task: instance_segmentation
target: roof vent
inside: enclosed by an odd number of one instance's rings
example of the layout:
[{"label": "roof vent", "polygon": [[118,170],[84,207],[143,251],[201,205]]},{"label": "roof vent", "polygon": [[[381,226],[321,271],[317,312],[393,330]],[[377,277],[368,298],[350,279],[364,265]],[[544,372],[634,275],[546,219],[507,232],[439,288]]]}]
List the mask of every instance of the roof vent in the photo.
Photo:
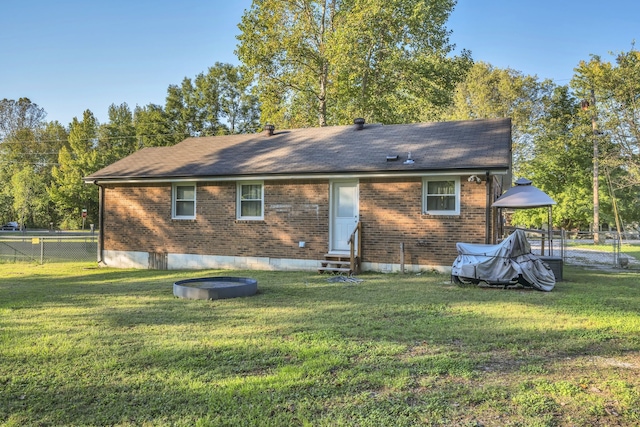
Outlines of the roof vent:
[{"label": "roof vent", "polygon": [[267,134],[267,136],[273,136],[275,131],[275,126],[272,124],[266,124],[264,128]]},{"label": "roof vent", "polygon": [[364,128],[365,120],[364,118],[356,118],[355,120],[354,118],[354,123],[356,126],[356,130],[361,130]]},{"label": "roof vent", "polygon": [[407,159],[402,163],[406,165],[410,164],[414,164],[414,161],[412,157],[411,152],[408,152]]}]

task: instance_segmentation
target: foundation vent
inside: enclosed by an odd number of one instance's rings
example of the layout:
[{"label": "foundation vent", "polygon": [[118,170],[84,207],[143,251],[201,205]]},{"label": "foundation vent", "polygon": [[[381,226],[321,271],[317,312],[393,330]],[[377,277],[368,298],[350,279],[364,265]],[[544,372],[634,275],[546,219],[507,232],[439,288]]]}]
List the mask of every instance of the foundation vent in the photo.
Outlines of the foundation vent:
[{"label": "foundation vent", "polygon": [[148,269],[157,270],[168,270],[168,253],[161,253],[149,252],[148,257]]}]

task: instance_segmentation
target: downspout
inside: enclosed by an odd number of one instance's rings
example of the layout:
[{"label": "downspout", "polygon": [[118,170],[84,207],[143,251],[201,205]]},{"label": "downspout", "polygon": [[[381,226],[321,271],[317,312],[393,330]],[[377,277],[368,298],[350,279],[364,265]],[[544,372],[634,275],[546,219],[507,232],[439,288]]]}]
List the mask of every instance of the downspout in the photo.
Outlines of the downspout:
[{"label": "downspout", "polygon": [[93,183],[99,187],[99,205],[98,228],[98,247],[97,260],[98,264],[103,263],[103,253],[104,249],[103,232],[103,219],[104,193],[104,189],[96,179]]},{"label": "downspout", "polygon": [[490,177],[490,172],[486,171],[485,177],[486,195],[485,225],[485,244],[490,244],[491,242],[490,238],[491,230],[491,206],[492,202],[491,197],[491,183],[489,179]]}]

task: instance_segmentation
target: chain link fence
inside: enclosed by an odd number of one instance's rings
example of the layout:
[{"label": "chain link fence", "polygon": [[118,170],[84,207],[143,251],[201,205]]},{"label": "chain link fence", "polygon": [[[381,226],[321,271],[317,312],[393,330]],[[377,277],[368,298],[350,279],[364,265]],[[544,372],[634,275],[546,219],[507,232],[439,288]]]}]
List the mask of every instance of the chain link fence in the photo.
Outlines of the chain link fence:
[{"label": "chain link fence", "polygon": [[[599,232],[600,245],[594,244],[594,234],[586,232],[553,231],[551,243],[546,233],[540,230],[525,230],[534,254],[544,256],[559,257],[565,264],[609,268],[621,268],[640,269],[640,238],[636,235],[620,235],[610,232]],[[14,233],[0,232],[0,263],[32,262],[42,264],[52,262],[79,261],[97,261],[98,233],[38,233],[34,232],[22,233]]]},{"label": "chain link fence", "polygon": [[0,263],[32,262],[41,264],[55,262],[82,261],[96,261],[98,248],[98,233],[64,233],[42,234],[22,233],[14,235],[0,235]]},{"label": "chain link fence", "polygon": [[[527,234],[527,239],[531,245],[532,251],[535,255],[556,257],[561,258],[565,264],[570,265],[587,266],[597,268],[621,268],[640,269],[640,261],[637,257],[640,253],[640,240],[637,234],[625,233],[620,235],[616,232],[600,231],[597,236],[598,244],[595,243],[593,232],[585,232],[558,230],[553,230],[550,241],[545,230],[524,230]],[[510,228],[509,232],[514,231]]]},{"label": "chain link fence", "polygon": [[640,241],[636,233],[620,233],[608,231],[601,231],[596,236],[591,232],[566,232],[565,247],[566,258],[571,262],[582,265],[587,265],[617,268],[625,268],[636,269],[640,268],[640,260],[637,258],[640,254]]}]

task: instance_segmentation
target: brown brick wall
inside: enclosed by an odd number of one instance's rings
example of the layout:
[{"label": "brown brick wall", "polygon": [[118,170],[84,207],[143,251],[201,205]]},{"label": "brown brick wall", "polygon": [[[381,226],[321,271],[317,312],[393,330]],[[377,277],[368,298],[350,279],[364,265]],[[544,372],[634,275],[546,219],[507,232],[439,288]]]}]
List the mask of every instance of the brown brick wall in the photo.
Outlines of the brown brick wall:
[{"label": "brown brick wall", "polygon": [[[278,181],[273,183],[265,182],[265,213],[263,221],[236,221],[236,183],[197,183],[196,220],[179,220],[171,218],[171,184],[156,184],[137,187],[130,185],[105,186],[104,248],[108,250],[154,252],[308,259],[321,259],[327,249],[328,209],[329,181]],[[305,248],[299,248],[299,241],[305,241]]]},{"label": "brown brick wall", "polygon": [[[104,248],[108,250],[305,259],[321,259],[328,249],[329,207],[329,180],[265,181],[265,212],[263,221],[236,221],[236,183],[198,183],[196,200],[197,214],[195,220],[171,220],[171,184],[123,185],[105,185],[104,232]],[[422,214],[422,179],[360,179],[359,184],[360,219],[363,225],[363,262],[400,263],[400,243],[404,243],[404,264],[437,265],[451,265],[456,256],[455,243],[459,241],[484,243],[486,187],[461,179],[461,212],[459,216],[432,216]],[[306,241],[305,247],[300,249],[298,241]]]},{"label": "brown brick wall", "polygon": [[455,243],[461,241],[477,243],[484,243],[485,235],[485,186],[461,180],[461,208],[459,216],[436,216],[422,214],[422,180],[418,178],[410,180],[360,180],[360,216],[363,226],[363,262],[401,263],[401,243],[404,244],[404,264],[441,266],[451,265],[456,256]]}]

